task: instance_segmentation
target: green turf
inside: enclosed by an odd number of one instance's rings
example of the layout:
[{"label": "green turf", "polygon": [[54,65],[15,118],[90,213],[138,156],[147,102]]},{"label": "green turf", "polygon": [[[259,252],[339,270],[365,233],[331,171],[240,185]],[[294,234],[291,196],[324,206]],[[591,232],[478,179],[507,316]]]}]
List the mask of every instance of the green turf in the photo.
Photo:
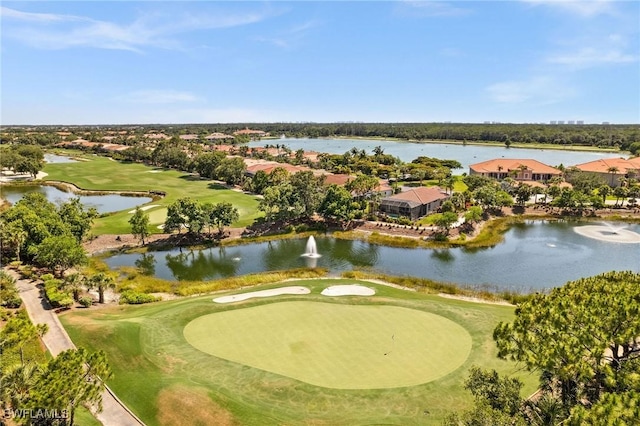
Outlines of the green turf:
[{"label": "green turf", "polygon": [[[491,334],[497,322],[513,319],[513,307],[465,302],[363,282],[378,292],[373,297],[347,297],[329,298],[318,293],[330,285],[358,282],[353,280],[299,280],[285,285],[302,285],[311,288],[311,294],[248,300],[231,304],[212,303],[212,296],[193,297],[141,306],[121,306],[110,308],[71,311],[62,315],[61,319],[76,345],[105,350],[114,373],[109,385],[124,402],[149,426],[161,424],[164,405],[162,396],[173,389],[207,389],[215,405],[227,409],[240,424],[328,424],[335,425],[394,424],[398,425],[439,424],[447,412],[463,410],[471,405],[472,397],[462,387],[471,366],[476,365],[523,378],[526,384],[523,397],[535,391],[536,377],[526,374],[515,364],[498,360]],[[196,349],[185,339],[184,328],[198,318],[212,314],[262,312],[255,308],[274,306],[281,311],[282,302],[322,302],[315,304],[337,307],[394,307],[417,311],[417,319],[423,313],[447,319],[465,329],[471,339],[471,350],[461,366],[447,374],[427,383],[397,388],[369,389],[335,389],[313,385],[284,375],[224,359]],[[261,343],[252,345],[256,357],[273,357],[273,352],[265,351]],[[276,284],[245,290],[250,291],[283,286]],[[418,355],[418,362],[430,362],[431,357]],[[198,416],[194,413],[190,421],[194,425]],[[410,329],[414,325],[407,323],[401,327]],[[387,328],[385,341],[391,340]],[[222,345],[227,343],[221,339],[214,339]],[[255,321],[268,321],[263,316]],[[382,309],[385,314],[393,310]]]},{"label": "green turf", "polygon": [[[263,213],[257,210],[259,200],[254,196],[230,189],[222,185],[178,171],[153,168],[142,164],[117,162],[109,158],[92,155],[83,155],[84,161],[72,163],[56,163],[46,164],[44,171],[49,175],[44,179],[63,181],[73,183],[81,188],[91,190],[136,191],[166,191],[166,197],[146,204],[159,206],[147,211],[150,218],[150,230],[157,233],[162,231],[157,227],[165,221],[167,205],[182,197],[190,197],[201,202],[231,202],[238,210],[241,218],[232,226],[247,226]],[[92,233],[97,234],[109,234],[130,233],[130,227],[128,220],[132,217],[129,209],[96,220]]]},{"label": "green turf", "polygon": [[465,329],[451,320],[426,312],[394,306],[369,306],[297,301],[277,303],[201,316],[188,324],[184,330],[185,339],[196,348],[221,358],[273,372],[319,386],[342,389],[369,389],[413,386],[431,381],[450,373],[462,364],[468,356],[471,348],[471,337]]}]

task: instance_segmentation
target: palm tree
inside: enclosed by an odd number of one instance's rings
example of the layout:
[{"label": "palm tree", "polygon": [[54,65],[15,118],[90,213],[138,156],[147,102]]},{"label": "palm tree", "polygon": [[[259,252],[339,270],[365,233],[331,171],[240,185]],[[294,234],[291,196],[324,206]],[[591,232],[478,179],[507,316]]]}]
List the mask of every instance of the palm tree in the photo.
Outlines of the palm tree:
[{"label": "palm tree", "polygon": [[92,289],[94,288],[97,289],[99,296],[99,303],[104,304],[104,294],[105,290],[111,288],[115,288],[115,280],[110,276],[101,272],[94,275],[88,280],[88,287]]},{"label": "palm tree", "polygon": [[24,407],[25,403],[29,398],[30,392],[35,389],[35,386],[42,371],[36,363],[17,364],[9,368],[3,375],[0,388],[2,391],[0,394],[3,400],[10,403],[13,409]]},{"label": "palm tree", "polygon": [[610,174],[610,186],[615,186],[614,178],[615,174],[619,172],[619,168],[614,166],[607,168],[607,172]]},{"label": "palm tree", "polygon": [[74,273],[64,278],[64,287],[69,290],[71,290],[73,294],[73,298],[76,303],[79,299],[79,296],[86,282],[86,277],[85,277],[79,273]]}]

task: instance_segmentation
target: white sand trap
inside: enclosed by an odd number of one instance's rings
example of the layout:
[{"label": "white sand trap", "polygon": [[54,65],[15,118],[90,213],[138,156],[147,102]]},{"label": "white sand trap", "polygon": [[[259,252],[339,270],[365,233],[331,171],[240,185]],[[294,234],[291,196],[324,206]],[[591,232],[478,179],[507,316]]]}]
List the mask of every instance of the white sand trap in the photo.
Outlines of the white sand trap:
[{"label": "white sand trap", "polygon": [[160,173],[163,171],[161,170],[153,170],[149,171],[146,172],[150,173]]},{"label": "white sand trap", "polygon": [[359,285],[338,285],[336,286],[331,286],[323,290],[320,294],[327,296],[344,296],[348,295],[363,296],[371,296],[375,294],[375,290],[370,288]]},{"label": "white sand trap", "polygon": [[579,234],[586,237],[608,242],[632,244],[636,243],[640,243],[640,234],[624,228],[616,228],[612,226],[587,225],[585,226],[574,227],[574,231]]},{"label": "white sand trap", "polygon": [[[146,206],[140,207],[140,210],[145,211],[152,208],[160,206],[158,205],[148,205]],[[135,209],[130,211],[127,213],[131,214],[135,213]]]},{"label": "white sand trap", "polygon": [[268,297],[289,294],[298,295],[311,293],[308,288],[300,286],[289,286],[274,289],[251,292],[227,296],[224,296],[213,299],[214,302],[219,303],[228,303],[246,300],[252,298]]}]

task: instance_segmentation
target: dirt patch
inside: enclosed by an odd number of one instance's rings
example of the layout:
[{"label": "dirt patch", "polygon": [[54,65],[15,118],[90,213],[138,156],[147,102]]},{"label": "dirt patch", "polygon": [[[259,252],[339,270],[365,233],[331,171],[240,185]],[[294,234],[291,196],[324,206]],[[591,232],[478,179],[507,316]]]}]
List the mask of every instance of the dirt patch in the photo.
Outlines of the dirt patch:
[{"label": "dirt patch", "polygon": [[158,411],[157,418],[159,424],[164,425],[174,425],[185,424],[206,426],[211,425],[224,426],[239,425],[230,412],[217,404],[209,398],[207,390],[203,388],[189,387],[181,385],[176,385],[161,391],[157,400]]}]

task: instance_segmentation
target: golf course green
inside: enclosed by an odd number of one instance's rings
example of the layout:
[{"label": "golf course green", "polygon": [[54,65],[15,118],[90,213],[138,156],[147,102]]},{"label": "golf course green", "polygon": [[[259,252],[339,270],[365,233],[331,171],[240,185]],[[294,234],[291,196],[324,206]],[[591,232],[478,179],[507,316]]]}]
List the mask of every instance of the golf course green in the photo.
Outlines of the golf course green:
[{"label": "golf course green", "polygon": [[[497,359],[492,332],[497,323],[513,319],[513,306],[468,302],[351,279],[308,279],[253,287],[219,294],[215,297],[297,285],[307,287],[310,294],[292,294],[250,299],[228,303],[214,303],[211,295],[187,298],[139,306],[116,306],[95,310],[74,310],[61,315],[61,320],[76,345],[105,351],[115,375],[107,384],[148,425],[177,424],[175,406],[180,405],[189,409],[189,424],[265,425],[270,424],[304,425],[311,424],[354,425],[383,423],[400,425],[439,424],[447,413],[463,410],[471,405],[472,397],[462,386],[470,368],[478,365],[525,381],[524,396],[535,391],[536,377],[523,372],[516,364]],[[320,294],[327,286],[360,284],[375,290],[375,295],[328,297]]]},{"label": "golf course green", "polygon": [[306,382],[318,386],[341,389],[369,389],[413,386],[442,377],[459,367],[468,356],[471,349],[471,337],[465,329],[451,320],[430,313],[394,306],[369,306],[297,301],[276,303],[202,316],[187,324],[184,331],[185,338],[195,348],[218,357]]}]

